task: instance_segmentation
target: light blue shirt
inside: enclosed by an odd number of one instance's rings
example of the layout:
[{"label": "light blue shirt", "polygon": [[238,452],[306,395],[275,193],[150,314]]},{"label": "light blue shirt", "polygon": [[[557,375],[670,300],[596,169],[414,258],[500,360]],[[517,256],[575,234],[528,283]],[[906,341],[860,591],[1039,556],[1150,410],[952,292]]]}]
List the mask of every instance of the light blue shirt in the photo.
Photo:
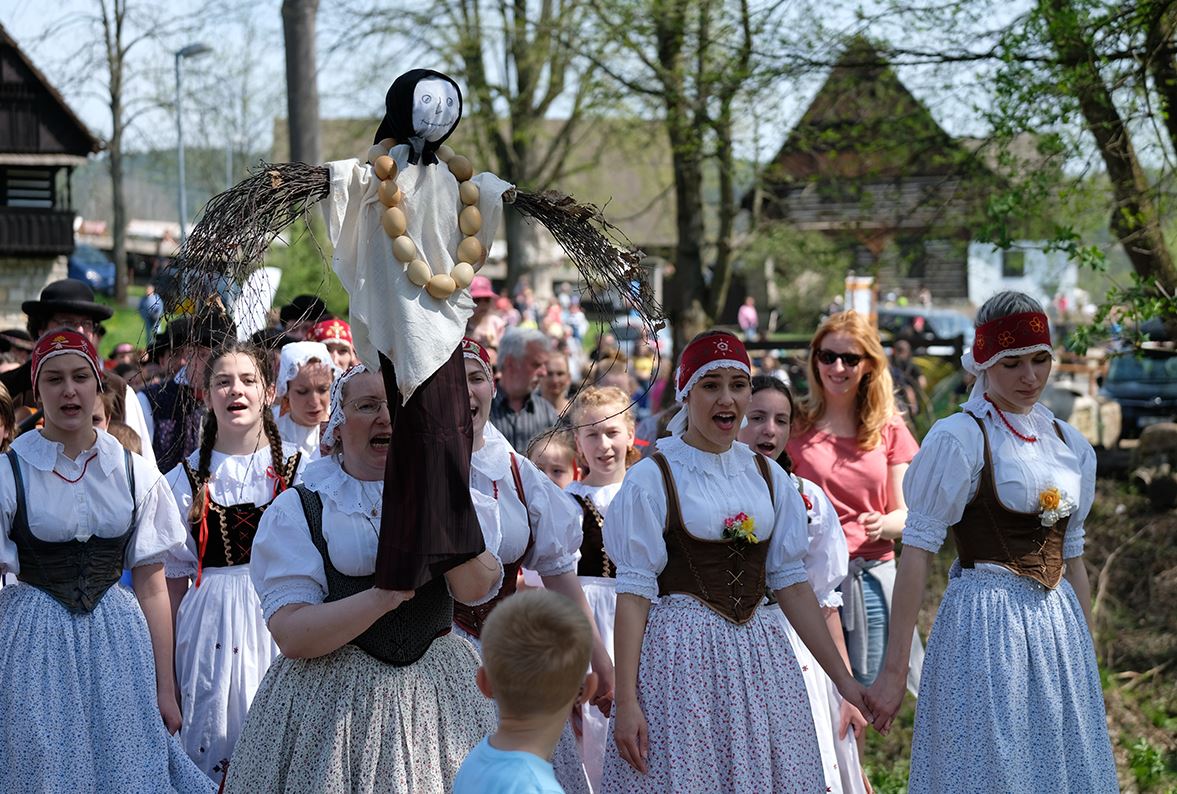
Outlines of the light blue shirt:
[{"label": "light blue shirt", "polygon": [[528,752],[498,750],[491,746],[485,737],[467,756],[454,781],[453,794],[564,794],[564,790],[557,781],[551,764],[538,756]]}]

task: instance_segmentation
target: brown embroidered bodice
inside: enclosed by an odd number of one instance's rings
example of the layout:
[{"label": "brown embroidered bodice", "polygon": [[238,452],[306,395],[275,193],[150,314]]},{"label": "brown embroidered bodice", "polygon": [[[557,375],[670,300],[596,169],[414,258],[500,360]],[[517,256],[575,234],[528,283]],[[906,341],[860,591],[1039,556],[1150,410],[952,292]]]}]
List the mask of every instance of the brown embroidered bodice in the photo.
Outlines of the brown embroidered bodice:
[{"label": "brown embroidered bodice", "polygon": [[[261,518],[269,504],[259,506],[252,503],[225,505],[216,502],[209,497],[203,516],[190,523],[190,530],[197,543],[200,567],[226,567],[247,564],[250,560],[252,544],[260,523]],[[275,479],[275,496],[288,486],[297,472],[301,451],[287,459],[283,466],[282,480]],[[182,464],[194,497],[198,488],[196,475],[186,459]]]},{"label": "brown embroidered bodice", "polygon": [[[668,557],[666,566],[658,577],[659,595],[685,594],[693,597],[715,612],[733,623],[742,624],[750,620],[764,599],[766,588],[766,567],[769,543],[764,541],[754,544],[729,540],[704,540],[692,536],[686,528],[677,491],[669,464],[661,453],[656,452],[651,457],[660,468],[667,496],[668,513],[664,533]],[[754,459],[768,487],[770,498],[774,498],[771,474],[766,461],[758,453]]]},{"label": "brown embroidered bodice", "polygon": [[[981,430],[984,446],[984,459],[979,487],[976,494],[966,507],[960,521],[951,528],[962,568],[974,568],[976,561],[990,561],[1002,564],[1020,575],[1034,580],[1050,589],[1057,587],[1063,576],[1063,541],[1070,517],[1061,519],[1051,527],[1042,526],[1039,514],[1011,510],[1001,503],[994,480],[992,456],[987,431],[981,420],[970,413]],[[1061,429],[1056,420],[1055,433],[1065,442]]]},{"label": "brown embroidered bodice", "polygon": [[572,493],[573,498],[581,505],[583,513],[582,527],[583,535],[577,572],[581,576],[615,578],[615,567],[605,551],[603,536],[603,525],[604,519],[591,497]]}]

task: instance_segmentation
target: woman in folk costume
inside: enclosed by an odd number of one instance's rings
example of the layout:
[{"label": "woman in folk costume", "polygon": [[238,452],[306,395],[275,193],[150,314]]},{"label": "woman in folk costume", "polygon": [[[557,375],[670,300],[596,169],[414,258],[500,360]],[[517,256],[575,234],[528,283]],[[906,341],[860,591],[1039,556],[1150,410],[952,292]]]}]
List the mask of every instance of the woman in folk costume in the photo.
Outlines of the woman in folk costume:
[{"label": "woman in folk costume", "polygon": [[[812,483],[792,473],[792,463],[785,451],[794,411],[794,401],[788,386],[773,376],[757,376],[752,379],[746,425],[740,430],[739,439],[760,454],[783,465],[794,487],[801,495],[806,507],[809,542],[803,560],[808,579],[821,608],[830,636],[847,666],[849,662],[838,608],[843,604],[841,594],[837,589],[847,575],[849,559],[845,537],[835,509],[823,491]],[[763,608],[785,624],[793,651],[801,665],[823,762],[827,791],[843,794],[858,794],[866,790],[855,738],[867,725],[857,709],[842,699],[833,683],[774,603]]]},{"label": "woman in folk costume", "polygon": [[393,438],[387,460],[376,582],[382,588],[412,590],[481,553],[485,544],[468,492],[473,435],[460,342],[474,306],[468,288],[485,258],[507,201],[526,216],[543,222],[584,273],[627,294],[652,328],[656,307],[635,251],[616,248],[601,232],[610,230],[595,208],[552,193],[534,195],[517,189],[489,173],[475,174],[471,162],[444,144],[461,118],[462,96],[455,82],[443,74],[417,68],[398,77],[387,92],[386,111],[365,163],[354,159],[318,166],[294,163],[267,166],[237,186],[213,198],[179,256],[190,281],[200,285],[251,269],[261,258],[270,240],[311,204],[325,197],[334,268],[350,297],[350,327],[358,356],[384,376],[392,413]]},{"label": "woman in folk costume", "polygon": [[281,348],[276,384],[276,399],[278,403],[273,409],[276,424],[282,441],[296,447],[308,461],[319,457],[320,426],[328,419],[330,391],[333,380],[344,372],[336,364],[333,356],[324,343],[314,341],[290,342]]},{"label": "woman in folk costume", "polygon": [[[517,574],[521,566],[539,574],[546,589],[562,593],[579,605],[592,620],[593,614],[576,576],[577,554],[581,544],[581,510],[575,502],[551,482],[530,460],[514,451],[504,436],[488,420],[495,386],[489,356],[479,344],[466,337],[462,346],[468,383],[468,407],[474,423],[474,451],[471,466],[471,490],[488,549],[502,562],[505,571],[503,583],[492,599],[480,605],[455,607],[455,626],[477,642],[483,624],[499,601],[515,592]],[[566,726],[553,760],[557,778],[566,792],[589,791],[570,726]],[[594,623],[594,646],[591,667],[600,680],[591,703],[607,714],[611,703],[613,666]]]},{"label": "woman in folk costume", "polygon": [[261,518],[273,499],[295,481],[303,460],[296,447],[281,443],[269,404],[272,389],[261,352],[246,343],[228,342],[213,351],[208,361],[203,389],[208,409],[198,449],[167,475],[175,501],[190,527],[188,546],[196,565],[169,565],[173,603],[178,602],[176,617],[176,666],[184,715],[181,740],[186,751],[207,775],[220,782],[254,695],[277,650],[263,619],[261,606],[249,576],[252,543]]},{"label": "woman in folk costume", "polygon": [[742,342],[730,333],[712,331],[696,337],[683,352],[676,378],[676,398],[686,405],[671,424],[672,437],[660,440],[655,453],[629,470],[604,522],[605,547],[616,567],[618,595],[614,639],[617,673],[617,705],[605,761],[602,790],[666,792],[820,791],[826,788],[821,758],[802,675],[782,624],[759,609],[767,589],[773,591],[782,610],[846,699],[858,706],[863,690],[844,665],[827,630],[802,562],[808,543],[804,503],[783,469],[735,440],[750,397],[750,363]]},{"label": "woman in folk costume", "polygon": [[335,364],[341,373],[346,372],[359,363],[353,345],[350,324],[334,317],[320,322],[311,327],[308,340],[322,343],[326,345]]},{"label": "woman in folk costume", "polygon": [[1038,402],[1052,367],[1053,350],[1047,318],[1038,302],[1019,292],[1003,292],[989,299],[978,312],[975,344],[961,361],[978,379],[961,413],[936,422],[913,461],[905,486],[909,508],[892,614],[895,627],[880,676],[866,697],[877,709],[876,726],[885,731],[903,699],[907,645],[925,589],[930,560],[952,528],[958,554],[930,636],[917,708],[909,787],[912,792],[1016,791],[1111,792],[1119,791],[1090,629],[1090,590],[1083,560],[1084,524],[1095,496],[1096,460],[1089,442]]},{"label": "woman in folk costume", "polygon": [[[72,331],[58,329],[40,338],[31,358],[31,381],[45,418],[44,425],[17,438],[0,466],[0,571],[19,574],[20,582],[0,590],[0,725],[0,790],[13,793],[128,791],[212,792],[214,786],[189,760],[172,734],[181,727],[172,666],[172,632],[163,567],[164,557],[187,558],[183,527],[164,480],[156,468],[90,423],[98,393],[98,353],[86,337]],[[116,584],[126,566],[132,570],[134,593]]]},{"label": "woman in folk costume", "polygon": [[[616,607],[615,568],[605,549],[602,530],[609,507],[620,489],[628,467],[641,458],[634,446],[635,423],[630,396],[617,387],[590,387],[581,391],[572,403],[570,414],[582,477],[564,489],[581,505],[583,538],[577,570],[581,585],[590,604],[606,650],[613,660],[613,630]],[[594,789],[600,785],[608,727],[607,715],[589,707],[583,709],[583,750],[586,772]]]},{"label": "woman in folk costume", "polygon": [[333,388],[331,416],[323,441],[331,453],[305,467],[302,484],[280,495],[266,513],[254,544],[251,572],[269,626],[282,651],[262,683],[236,749],[225,786],[228,792],[412,792],[448,791],[465,755],[495,726],[494,708],[474,684],[479,659],[471,644],[451,631],[453,599],[478,602],[499,588],[503,570],[488,551],[411,592],[385,590],[374,585],[385,463],[393,433],[383,379],[361,365],[342,376]]}]

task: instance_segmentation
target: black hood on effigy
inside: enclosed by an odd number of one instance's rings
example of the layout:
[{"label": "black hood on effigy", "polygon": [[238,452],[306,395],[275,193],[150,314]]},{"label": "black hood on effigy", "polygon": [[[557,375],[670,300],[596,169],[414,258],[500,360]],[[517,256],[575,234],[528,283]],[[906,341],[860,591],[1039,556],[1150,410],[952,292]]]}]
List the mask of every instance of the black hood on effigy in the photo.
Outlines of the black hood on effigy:
[{"label": "black hood on effigy", "polygon": [[[420,159],[424,165],[438,162],[435,153],[437,148],[448,139],[461,121],[463,100],[461,90],[456,81],[444,74],[430,69],[413,69],[399,76],[388,89],[385,102],[386,112],[374,136],[373,145],[386,138],[391,138],[398,142],[410,145],[409,162],[415,164]],[[453,84],[458,96],[458,115],[450,129],[437,141],[429,142],[418,136],[412,125],[414,93],[417,84],[424,79],[441,79]]]}]

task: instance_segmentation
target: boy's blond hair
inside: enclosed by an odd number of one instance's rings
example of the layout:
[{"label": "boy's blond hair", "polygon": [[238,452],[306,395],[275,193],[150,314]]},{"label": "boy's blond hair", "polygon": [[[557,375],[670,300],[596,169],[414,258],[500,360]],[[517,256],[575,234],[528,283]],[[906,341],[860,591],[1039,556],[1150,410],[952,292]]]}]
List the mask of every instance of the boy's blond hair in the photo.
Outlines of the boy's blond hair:
[{"label": "boy's blond hair", "polygon": [[513,717],[552,714],[567,707],[577,695],[585,679],[592,651],[592,628],[585,614],[567,597],[547,590],[529,590],[511,596],[498,605],[487,620],[481,636],[483,664],[500,712]]},{"label": "boy's blond hair", "polygon": [[535,435],[529,442],[525,453],[527,458],[533,462],[551,445],[567,450],[569,463],[573,465],[576,461],[576,446],[571,432],[558,426],[544,431]]}]

